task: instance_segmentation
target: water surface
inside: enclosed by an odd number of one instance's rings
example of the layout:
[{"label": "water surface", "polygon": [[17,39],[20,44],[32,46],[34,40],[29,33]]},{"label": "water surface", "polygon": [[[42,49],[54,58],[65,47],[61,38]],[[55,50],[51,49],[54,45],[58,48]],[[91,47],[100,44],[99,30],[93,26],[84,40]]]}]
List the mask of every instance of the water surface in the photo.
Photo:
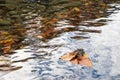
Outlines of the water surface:
[{"label": "water surface", "polygon": [[[27,28],[27,36],[23,42],[26,43],[30,43],[29,45],[22,49],[15,50],[15,54],[10,55],[10,62],[12,62],[11,66],[21,66],[23,67],[19,69],[14,71],[4,71],[0,73],[0,80],[51,80],[120,80],[120,65],[119,60],[120,62],[119,56],[120,56],[119,52],[120,48],[120,35],[119,37],[120,31],[120,26],[119,28],[120,22],[120,12],[119,7],[120,9],[120,4],[111,4],[111,6],[116,6],[114,7],[119,8],[117,10],[114,8],[109,9],[108,12],[112,12],[112,14],[106,17],[101,17],[97,19],[95,19],[84,21],[81,24],[77,25],[71,25],[69,24],[69,20],[64,20],[58,21],[56,25],[57,25],[56,29],[61,29],[65,27],[78,27],[75,30],[61,33],[57,36],[47,40],[48,41],[42,41],[42,40],[35,37],[35,35],[41,33],[41,31],[37,28],[32,28],[30,27],[36,26],[40,26],[41,22],[40,20],[42,18],[40,17],[24,22],[28,25],[24,28]],[[73,51],[77,49],[81,49],[82,47],[88,55],[91,60],[93,64],[93,67],[91,68],[79,65],[75,65],[69,62],[65,61],[59,59],[62,55]],[[99,21],[103,21],[104,25],[97,27],[95,25],[91,25],[87,26],[87,24],[101,22]],[[36,21],[36,24],[27,24],[34,21]],[[87,31],[82,31],[85,30],[98,30],[96,31],[91,31],[93,32]]]}]

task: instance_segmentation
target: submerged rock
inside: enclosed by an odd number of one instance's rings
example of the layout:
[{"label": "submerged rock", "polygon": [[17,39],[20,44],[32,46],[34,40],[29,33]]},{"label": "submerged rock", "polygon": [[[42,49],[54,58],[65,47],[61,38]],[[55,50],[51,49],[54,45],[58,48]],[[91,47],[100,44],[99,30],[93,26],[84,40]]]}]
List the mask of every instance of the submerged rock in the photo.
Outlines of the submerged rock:
[{"label": "submerged rock", "polygon": [[7,20],[0,19],[0,26],[7,26],[11,25],[11,22]]}]

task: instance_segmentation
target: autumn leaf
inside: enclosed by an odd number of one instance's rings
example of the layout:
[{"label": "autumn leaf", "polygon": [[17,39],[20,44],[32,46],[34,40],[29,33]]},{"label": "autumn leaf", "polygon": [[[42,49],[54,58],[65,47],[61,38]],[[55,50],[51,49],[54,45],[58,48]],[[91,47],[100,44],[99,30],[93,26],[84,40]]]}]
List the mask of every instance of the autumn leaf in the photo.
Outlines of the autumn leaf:
[{"label": "autumn leaf", "polygon": [[4,48],[3,53],[7,53],[11,50],[11,46],[7,46],[9,47]]},{"label": "autumn leaf", "polygon": [[63,55],[60,59],[64,60],[68,60],[68,61],[73,59],[77,54],[78,53],[73,52],[72,53]]},{"label": "autumn leaf", "polygon": [[78,60],[76,59],[71,59],[70,62],[72,62],[74,64],[78,64]]},{"label": "autumn leaf", "polygon": [[[87,67],[92,67],[92,63],[87,54],[84,53],[82,53],[83,51],[80,51],[81,49],[79,49],[68,54],[63,55],[60,59],[62,59],[62,60],[70,61],[71,63],[73,63],[73,64],[80,64],[80,65],[87,66]],[[81,52],[79,53],[79,52]],[[79,50],[79,51],[78,51]]]},{"label": "autumn leaf", "polygon": [[72,9],[74,10],[72,11],[79,12],[80,12],[80,9],[76,7]]},{"label": "autumn leaf", "polygon": [[79,56],[78,59],[78,64],[90,67],[92,67],[92,63],[90,59],[89,59],[87,54],[82,55],[84,56]]}]

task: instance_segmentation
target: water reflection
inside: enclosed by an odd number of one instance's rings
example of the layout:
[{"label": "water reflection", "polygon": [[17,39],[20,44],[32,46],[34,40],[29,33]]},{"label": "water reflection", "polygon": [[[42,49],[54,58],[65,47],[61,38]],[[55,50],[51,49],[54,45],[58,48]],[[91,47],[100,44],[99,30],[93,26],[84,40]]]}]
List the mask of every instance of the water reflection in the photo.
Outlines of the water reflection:
[{"label": "water reflection", "polygon": [[[64,40],[65,44],[56,50],[52,52],[52,59],[51,59],[47,61],[38,61],[38,67],[37,67],[38,72],[40,71],[38,74],[38,78],[35,78],[39,80],[40,79],[45,80],[43,79],[50,80],[48,79],[55,80],[60,80],[62,79],[67,80],[71,79],[78,80],[89,80],[87,79],[96,80],[119,80],[120,78],[119,73],[120,72],[115,70],[115,66],[113,65],[120,65],[117,61],[119,61],[116,55],[116,51],[119,51],[118,48],[116,50],[115,46],[118,46],[118,40],[116,40],[116,35],[118,35],[119,31],[119,30],[116,24],[114,25],[111,24],[116,23],[120,20],[115,16],[116,15],[119,15],[119,13],[117,14],[115,12],[115,15],[114,14],[109,17],[108,20],[111,19],[113,23],[107,23],[107,25],[105,26],[100,27],[99,29],[102,29],[102,33],[100,34],[93,34],[89,33],[84,35],[88,35],[90,38],[86,40],[74,40],[69,37],[73,36],[78,34],[74,34],[76,31],[64,33],[58,37],[53,39],[47,42],[50,44],[56,44],[61,43],[58,41]],[[80,66],[71,64],[70,62],[67,62],[59,60],[58,59],[61,55],[72,51],[76,49],[77,48],[84,48],[89,55],[94,65],[94,67],[90,69],[90,68]],[[113,37],[114,37],[114,40],[110,38]],[[119,68],[118,66],[116,69],[118,70]],[[41,70],[45,68],[46,69],[42,71]],[[101,21],[105,19],[100,19]],[[46,67],[50,68],[48,69],[48,71]],[[113,30],[116,30],[115,33]],[[111,36],[111,32],[113,33]],[[112,30],[109,30],[111,29],[112,27]],[[43,67],[39,67],[42,66],[43,65]],[[117,20],[115,19],[117,18]],[[114,42],[114,46],[113,44]],[[50,65],[49,63],[50,61]],[[46,63],[44,64],[42,63]],[[113,68],[114,66],[114,70]],[[47,66],[44,66],[45,65]]]},{"label": "water reflection", "polygon": [[[67,80],[119,80],[120,78],[119,72],[120,70],[119,65],[120,67],[119,60],[119,41],[119,32],[120,28],[118,27],[119,23],[119,19],[118,17],[120,13],[119,10],[115,10],[110,16],[103,15],[105,14],[101,12],[101,16],[97,16],[92,12],[92,14],[88,16],[86,18],[86,15],[88,15],[89,11],[94,11],[93,9],[88,10],[87,8],[88,12],[84,11],[81,13],[87,13],[81,16],[85,16],[81,19],[80,9],[73,6],[74,7],[70,10],[69,14],[66,14],[67,18],[62,16],[56,17],[58,18],[53,18],[53,16],[49,18],[46,16],[41,16],[31,20],[26,21],[25,24],[27,24],[26,29],[27,37],[23,42],[23,44],[30,45],[22,49],[14,51],[17,53],[10,55],[11,59],[12,60],[8,60],[12,63],[9,65],[16,66],[21,66],[23,67],[18,70],[12,71],[9,73],[5,73],[5,75],[1,74],[1,80],[15,80],[13,79],[20,80],[62,80],[60,79]],[[79,65],[75,65],[69,62],[64,61],[59,59],[63,54],[71,52],[77,49],[81,49],[82,47],[89,56],[93,63],[93,68],[89,68],[84,66]],[[105,18],[98,18],[102,16],[107,17]],[[73,11],[76,13],[72,15]],[[114,5],[117,6],[119,9],[119,5]],[[25,9],[23,12],[25,12],[26,13]],[[91,3],[88,5],[92,5]],[[61,12],[59,15],[62,14]],[[94,20],[89,20],[92,19]],[[55,35],[52,34],[54,33]]]},{"label": "water reflection", "polygon": [[[99,6],[96,2],[94,4],[91,0],[86,6],[86,1],[72,1],[66,0],[59,1],[55,0],[51,1],[47,0],[48,1],[42,0],[32,0],[28,1],[24,0],[20,0],[14,1],[15,0],[8,1],[10,0],[6,0],[4,1],[0,1],[0,7],[1,5],[0,14],[1,14],[0,19],[0,31],[5,32],[9,35],[7,35],[3,34],[2,37],[8,37],[6,40],[0,39],[1,43],[0,44],[2,49],[0,50],[1,54],[8,53],[10,53],[12,49],[17,49],[25,46],[20,42],[24,40],[26,36],[24,35],[28,34],[27,30],[35,28],[35,29],[40,30],[39,33],[36,31],[40,38],[41,35],[43,41],[47,41],[47,39],[50,39],[56,37],[65,32],[75,31],[80,30],[76,27],[82,22],[91,19],[100,18],[98,17],[106,16],[105,13],[108,7],[103,1]],[[71,27],[65,28],[65,27],[60,30],[56,29],[55,29],[58,25],[59,21],[62,21],[65,20],[68,22],[67,24],[75,26],[72,29]],[[38,20],[37,22],[40,22],[39,20],[41,20],[41,22],[40,24],[35,23],[34,17],[39,17],[39,14],[41,18],[36,20]],[[99,32],[101,31],[93,30],[81,30],[84,32]],[[24,21],[28,21],[29,23],[26,24],[30,24],[29,27],[24,27],[27,25],[22,22],[26,22]],[[9,42],[9,46],[5,43],[3,42],[10,40],[14,42]],[[81,37],[81,39],[85,39],[88,37]],[[28,45],[33,42],[32,41],[29,41],[30,43],[24,45]],[[15,46],[18,42],[20,45]],[[97,8],[101,7],[101,10],[97,9]],[[30,23],[30,19],[31,21],[32,19],[32,23]],[[101,25],[97,23],[96,23],[96,25]],[[6,47],[10,47],[8,48],[6,50]],[[64,25],[63,23],[62,27]],[[40,26],[42,27],[37,27]],[[6,45],[8,46],[3,46]],[[96,6],[97,4],[98,6]],[[89,9],[88,7],[89,5]],[[95,6],[97,7],[94,7]],[[84,9],[85,8],[87,9]],[[20,33],[17,33],[18,32]]]}]

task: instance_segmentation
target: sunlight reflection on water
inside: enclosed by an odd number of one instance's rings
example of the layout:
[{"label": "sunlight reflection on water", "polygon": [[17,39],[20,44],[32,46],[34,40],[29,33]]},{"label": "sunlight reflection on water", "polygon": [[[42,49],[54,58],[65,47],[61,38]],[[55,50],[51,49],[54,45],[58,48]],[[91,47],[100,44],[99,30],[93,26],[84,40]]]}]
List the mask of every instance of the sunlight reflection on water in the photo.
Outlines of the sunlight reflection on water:
[{"label": "sunlight reflection on water", "polygon": [[[17,54],[12,55],[13,59],[13,61],[22,59],[30,57],[35,57],[34,59],[31,59],[25,62],[20,62],[12,64],[15,65],[22,65],[23,67],[22,69],[15,71],[12,72],[1,77],[0,80],[44,80],[120,80],[120,62],[119,64],[120,59],[119,56],[120,56],[119,52],[120,48],[120,29],[119,24],[120,26],[120,20],[119,15],[120,17],[120,11],[118,10],[117,9],[117,13],[114,13],[107,18],[105,19],[112,20],[107,22],[107,25],[101,26],[103,27],[95,28],[102,31],[102,33],[86,33],[85,35],[91,37],[88,39],[78,40],[70,38],[73,36],[80,35],[75,33],[77,33],[77,31],[63,33],[58,37],[52,39],[44,44],[54,45],[55,44],[64,44],[58,48],[50,47],[43,49],[45,48],[40,48],[39,51],[45,51],[46,53],[47,54],[42,54],[47,58],[42,58],[43,56],[36,53],[36,49],[30,49],[29,47],[29,50],[25,49],[19,50]],[[89,56],[93,63],[93,68],[89,68],[84,66],[76,65],[73,64],[69,62],[64,61],[59,59],[59,57],[66,53],[73,51],[82,47]],[[35,54],[38,56],[36,58]],[[24,51],[27,50],[28,52]],[[82,26],[77,26],[80,27]]]}]

